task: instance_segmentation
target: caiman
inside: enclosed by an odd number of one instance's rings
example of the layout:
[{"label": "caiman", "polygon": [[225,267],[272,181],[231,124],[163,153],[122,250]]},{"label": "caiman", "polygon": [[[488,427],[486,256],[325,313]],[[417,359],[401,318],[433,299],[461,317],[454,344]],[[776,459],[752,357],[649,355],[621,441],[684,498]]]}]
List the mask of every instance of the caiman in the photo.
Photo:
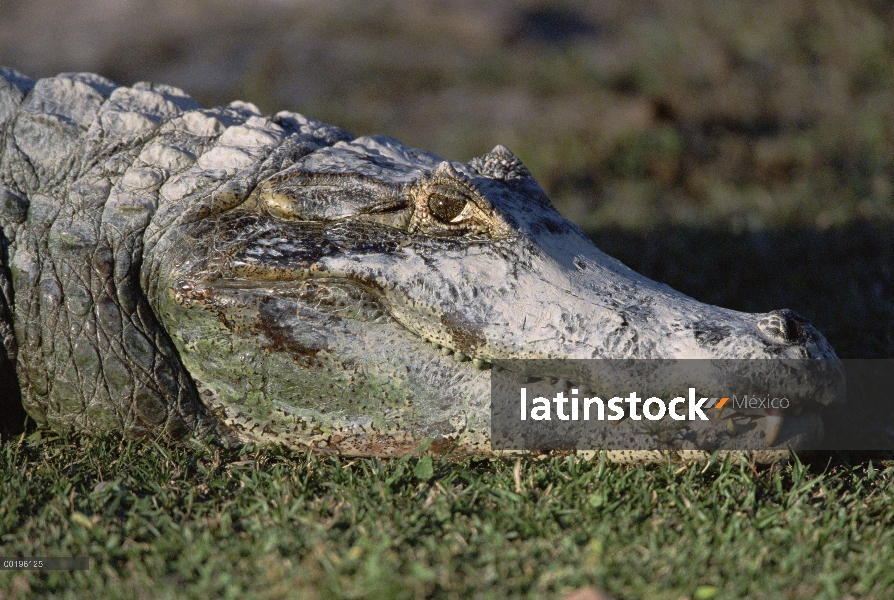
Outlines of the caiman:
[{"label": "caiman", "polygon": [[[0,70],[0,372],[6,395],[15,395],[36,423],[53,428],[179,439],[190,437],[281,443],[352,455],[399,456],[432,439],[431,449],[489,455],[489,365],[503,358],[835,358],[831,345],[805,319],[788,310],[748,314],[704,304],[642,276],[600,251],[579,228],[560,215],[522,162],[503,145],[466,163],[446,160],[383,135],[355,137],[341,129],[289,111],[266,117],[249,102],[205,109],[178,88],[145,82],[126,88],[94,74],[65,74],[35,81],[9,68]],[[775,441],[783,416],[766,416],[767,443]]]}]

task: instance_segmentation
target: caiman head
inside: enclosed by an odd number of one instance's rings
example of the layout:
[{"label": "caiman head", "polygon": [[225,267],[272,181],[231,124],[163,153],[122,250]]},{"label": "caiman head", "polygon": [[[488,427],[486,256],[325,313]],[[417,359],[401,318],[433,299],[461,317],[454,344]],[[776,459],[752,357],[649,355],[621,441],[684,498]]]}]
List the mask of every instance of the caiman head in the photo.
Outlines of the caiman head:
[{"label": "caiman head", "polygon": [[[750,315],[704,304],[642,276],[600,251],[580,229],[559,215],[523,163],[502,145],[467,164],[447,161],[381,136],[358,138],[315,151],[255,186],[238,206],[186,222],[155,262],[162,268],[151,300],[205,401],[244,438],[308,444],[348,453],[386,455],[403,451],[428,438],[486,453],[489,419],[489,366],[494,360],[520,358],[835,358],[831,346],[806,320],[790,310]],[[775,439],[782,417],[773,414],[767,419],[768,435]]]}]

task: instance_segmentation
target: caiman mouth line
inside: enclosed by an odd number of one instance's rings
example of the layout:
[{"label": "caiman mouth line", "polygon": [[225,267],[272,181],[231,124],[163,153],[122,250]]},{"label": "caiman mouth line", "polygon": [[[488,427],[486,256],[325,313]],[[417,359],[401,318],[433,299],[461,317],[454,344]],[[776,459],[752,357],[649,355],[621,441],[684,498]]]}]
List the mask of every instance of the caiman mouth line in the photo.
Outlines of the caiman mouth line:
[{"label": "caiman mouth line", "polygon": [[[316,271],[297,273],[293,279],[282,281],[219,278],[215,280],[215,287],[219,290],[233,289],[244,290],[261,290],[287,297],[301,296],[294,288],[294,282],[315,282],[324,286],[348,284],[361,292],[374,296],[374,301],[381,306],[382,312],[395,322],[401,323],[392,312],[382,289],[374,283],[354,277],[336,277],[329,273]],[[767,410],[737,411],[727,407],[715,410],[715,419],[723,421],[726,432],[733,438],[743,428],[743,418],[747,422],[763,418],[766,446],[772,447],[781,434],[785,420],[811,419],[823,405],[806,399],[793,401],[794,408],[789,411],[771,409]],[[416,336],[430,347],[434,352],[446,357],[452,357],[457,364],[470,363],[476,370],[485,371],[492,369],[497,372],[504,371],[506,362],[491,355],[478,355],[467,353],[407,328],[408,332]],[[583,398],[591,393],[591,384],[552,373],[540,368],[512,370],[517,382],[521,384],[537,383],[543,381],[566,392],[575,389]],[[785,315],[774,315],[764,319],[779,328],[783,327]],[[790,343],[798,340],[804,319],[798,316],[796,335],[787,335]],[[614,421],[613,425],[617,426],[624,421]]]}]

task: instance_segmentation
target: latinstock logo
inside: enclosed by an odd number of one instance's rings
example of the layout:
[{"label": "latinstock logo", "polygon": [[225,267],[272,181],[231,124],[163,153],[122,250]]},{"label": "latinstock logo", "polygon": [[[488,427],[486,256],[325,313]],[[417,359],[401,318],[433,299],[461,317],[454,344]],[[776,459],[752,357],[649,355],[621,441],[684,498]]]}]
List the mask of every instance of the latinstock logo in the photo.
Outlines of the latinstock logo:
[{"label": "latinstock logo", "polygon": [[[525,451],[560,450],[689,451],[792,449],[887,448],[887,423],[889,389],[894,383],[894,361],[879,363],[843,363],[838,360],[788,359],[770,360],[728,359],[613,359],[572,360],[532,359],[495,362],[491,374],[491,443],[494,450]],[[865,435],[865,431],[882,431],[876,438]]]},{"label": "latinstock logo", "polygon": [[529,401],[527,387],[520,387],[520,420],[549,421],[555,419],[561,421],[618,421],[627,418],[637,421],[644,420],[659,421],[667,416],[676,421],[710,420],[704,409],[722,409],[727,406],[735,410],[788,409],[791,403],[787,397],[759,396],[744,394],[740,397],[736,395],[721,397],[698,397],[695,387],[689,387],[687,397],[678,396],[667,402],[661,398],[654,396],[644,399],[635,391],[626,396],[615,396],[605,401],[597,396],[581,397],[577,388],[570,389],[570,396],[566,396],[564,391],[559,391],[551,400],[543,396],[534,397]]}]

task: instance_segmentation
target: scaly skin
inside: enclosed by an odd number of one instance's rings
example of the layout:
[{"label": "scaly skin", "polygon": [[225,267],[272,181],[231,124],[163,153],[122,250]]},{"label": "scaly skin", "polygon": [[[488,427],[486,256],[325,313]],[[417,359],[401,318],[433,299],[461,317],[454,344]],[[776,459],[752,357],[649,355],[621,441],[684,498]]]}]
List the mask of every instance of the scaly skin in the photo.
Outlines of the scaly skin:
[{"label": "scaly skin", "polygon": [[126,89],[95,75],[70,74],[35,82],[11,70],[0,70],[0,238],[6,251],[0,271],[0,332],[9,364],[15,364],[23,405],[38,422],[52,427],[180,438],[191,435],[315,446],[349,454],[394,455],[413,449],[422,439],[480,454],[489,454],[489,362],[510,358],[835,358],[831,347],[812,326],[789,310],[753,316],[703,304],[641,276],[599,251],[579,229],[559,215],[521,162],[502,146],[466,164],[446,161],[383,136],[359,137],[291,112],[264,118],[250,103],[204,110],[177,88],[142,83]]}]

